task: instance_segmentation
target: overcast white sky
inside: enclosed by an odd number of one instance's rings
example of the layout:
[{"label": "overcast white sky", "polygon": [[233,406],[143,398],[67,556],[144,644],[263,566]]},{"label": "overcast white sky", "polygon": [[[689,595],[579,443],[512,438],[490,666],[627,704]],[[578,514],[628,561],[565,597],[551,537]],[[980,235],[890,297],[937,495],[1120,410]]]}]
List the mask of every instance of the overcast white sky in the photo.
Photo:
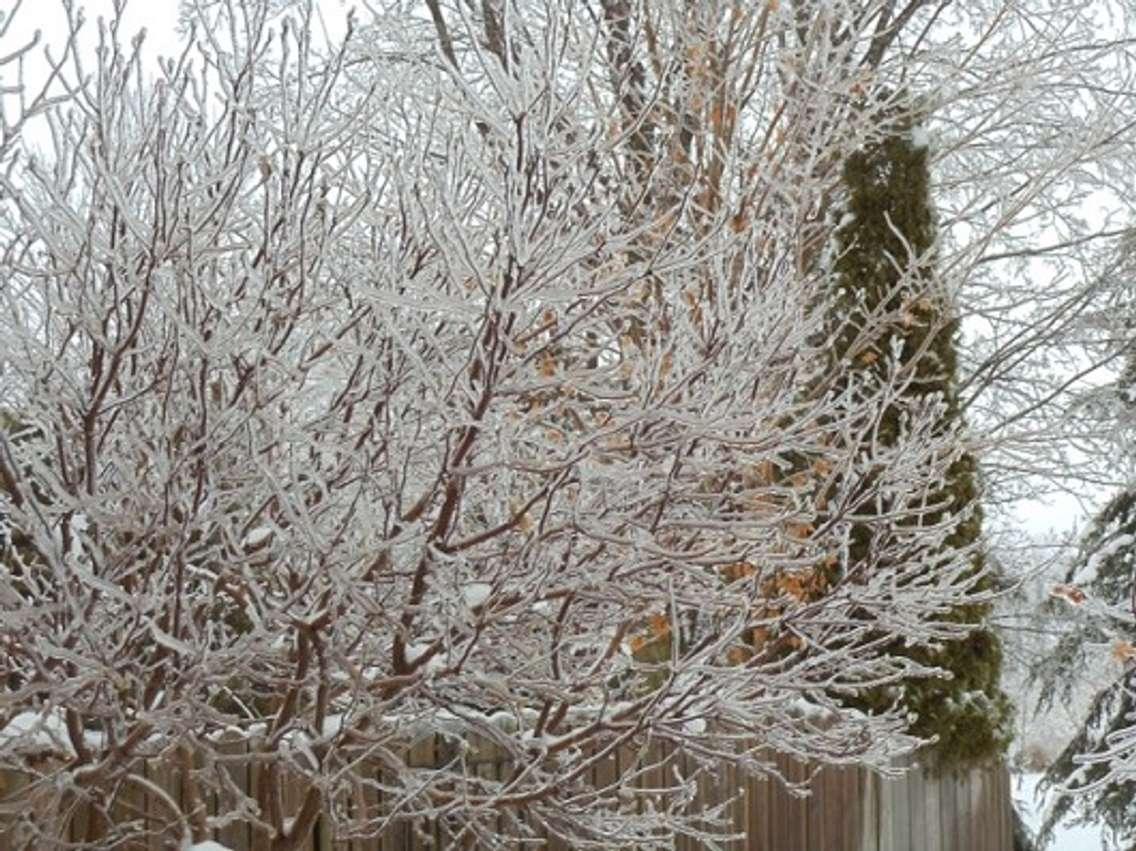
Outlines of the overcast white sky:
[{"label": "overcast white sky", "polygon": [[[135,0],[126,4],[125,18],[126,32],[132,35],[144,27],[147,32],[147,53],[153,55],[173,53],[179,45],[175,31],[178,5],[177,0]],[[29,38],[37,29],[41,30],[44,42],[57,45],[66,31],[66,18],[60,0],[25,0],[16,15],[13,30],[5,41],[5,53],[8,48]],[[84,44],[89,48],[95,44],[97,33],[97,19],[101,16],[109,20],[112,15],[114,6],[112,0],[81,0],[75,5],[84,11],[86,19]],[[9,13],[15,0],[0,0],[0,8]]]},{"label": "overcast white sky", "polygon": [[[126,0],[124,13],[123,40],[127,42],[142,29],[146,32],[144,53],[151,62],[158,56],[176,54],[182,45],[176,31],[179,0]],[[66,18],[61,0],[25,0],[16,15],[14,25],[0,50],[1,56],[17,44],[22,44],[38,30],[42,32],[43,43],[58,45],[66,32]],[[89,56],[97,41],[98,19],[111,20],[114,9],[114,0],[75,0],[77,9],[82,9],[86,19],[82,41]],[[342,0],[317,0],[318,8],[333,33],[340,27],[353,3]],[[9,13],[17,0],[0,0],[0,16]],[[40,50],[36,65],[43,67],[39,61]],[[7,84],[14,82],[0,77]]]}]

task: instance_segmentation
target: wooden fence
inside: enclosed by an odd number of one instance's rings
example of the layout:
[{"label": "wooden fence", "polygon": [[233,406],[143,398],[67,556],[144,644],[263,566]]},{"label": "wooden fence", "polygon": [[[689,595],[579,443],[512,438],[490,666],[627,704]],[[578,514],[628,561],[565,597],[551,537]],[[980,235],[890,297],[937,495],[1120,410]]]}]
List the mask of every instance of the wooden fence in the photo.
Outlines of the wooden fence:
[{"label": "wooden fence", "polygon": [[[919,768],[898,779],[886,779],[860,768],[823,768],[812,777],[810,797],[793,796],[779,781],[741,778],[733,768],[725,767],[718,777],[699,778],[699,803],[711,803],[733,797],[729,809],[735,828],[744,837],[729,847],[743,851],[1012,851],[1012,802],[1009,776],[1004,765],[965,772],[936,775]],[[330,823],[318,822],[303,851],[428,851],[456,847],[440,825],[395,825],[379,838],[341,842],[332,833]],[[75,848],[83,848],[88,814],[79,809],[68,825],[58,824],[59,814],[27,811],[35,802],[24,802],[22,813],[44,827],[69,834]],[[4,851],[39,851],[11,817],[0,821],[0,848]],[[252,851],[254,839],[248,826],[237,822],[215,832],[214,840],[236,851]],[[147,820],[156,825],[170,820],[143,794],[133,800],[114,803],[116,809],[146,814]],[[178,848],[172,825],[166,837],[156,835],[118,847],[133,851],[173,851]],[[20,802],[21,777],[0,773],[0,804]],[[176,801],[179,795],[176,773],[145,767],[147,775]],[[788,780],[803,782],[811,776],[808,767],[780,755],[775,760]],[[480,776],[501,778],[506,767],[504,760],[487,757],[476,761]],[[410,752],[411,763],[425,767],[433,764],[434,744],[427,740]],[[702,846],[692,840],[678,837],[675,851],[694,851]],[[247,791],[249,775],[243,770],[234,774],[233,781]],[[597,775],[615,776],[619,764],[597,768]],[[548,851],[572,851],[562,842],[550,841]],[[684,759],[672,754],[672,763],[682,772],[687,766]],[[284,803],[298,805],[298,792],[292,800]]]}]

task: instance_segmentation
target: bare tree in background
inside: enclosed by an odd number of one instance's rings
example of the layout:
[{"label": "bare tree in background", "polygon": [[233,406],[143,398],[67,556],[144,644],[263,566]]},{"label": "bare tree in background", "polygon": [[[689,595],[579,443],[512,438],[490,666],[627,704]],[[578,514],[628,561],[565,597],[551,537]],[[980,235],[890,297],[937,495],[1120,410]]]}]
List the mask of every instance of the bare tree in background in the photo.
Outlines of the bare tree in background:
[{"label": "bare tree in background", "polygon": [[[833,201],[847,154],[887,130],[886,77],[925,75],[947,47],[926,41],[941,9],[917,2],[895,15],[892,4],[541,2],[391,4],[332,46],[317,44],[311,5],[203,1],[186,5],[187,47],[152,79],[137,53],[106,35],[68,103],[49,110],[52,151],[36,158],[10,155],[4,177],[0,272],[5,420],[0,449],[8,544],[0,574],[1,765],[27,780],[13,800],[28,848],[62,844],[72,814],[95,807],[82,841],[94,849],[149,833],[195,842],[232,822],[250,824],[262,848],[300,848],[321,813],[339,838],[372,835],[399,821],[434,821],[459,847],[552,835],[579,847],[670,847],[676,835],[707,837],[726,829],[717,812],[692,812],[694,782],[728,761],[753,774],[776,774],[768,749],[824,762],[882,767],[914,744],[898,711],[869,716],[846,708],[841,697],[929,672],[889,646],[932,644],[964,631],[945,616],[976,584],[968,553],[942,547],[964,515],[943,520],[937,482],[968,448],[959,432],[943,433],[935,400],[904,394],[903,373],[832,374],[825,357]],[[647,757],[597,786],[592,768],[656,742],[697,766],[687,777]],[[1017,221],[1008,216],[975,233],[946,274],[956,284]],[[878,527],[875,570],[848,569],[851,517]],[[512,760],[504,778],[484,777],[470,754],[474,740],[489,741]],[[884,447],[871,440],[877,413],[904,405],[904,434]],[[414,767],[408,749],[436,736],[452,744],[435,767]],[[178,767],[178,799],[140,770],[144,759]],[[113,805],[129,789],[160,804],[146,820]],[[649,771],[668,780],[649,791],[636,782]],[[855,409],[841,402],[850,380],[859,382]],[[978,37],[970,60],[987,61]],[[783,475],[796,456],[811,464]]]}]

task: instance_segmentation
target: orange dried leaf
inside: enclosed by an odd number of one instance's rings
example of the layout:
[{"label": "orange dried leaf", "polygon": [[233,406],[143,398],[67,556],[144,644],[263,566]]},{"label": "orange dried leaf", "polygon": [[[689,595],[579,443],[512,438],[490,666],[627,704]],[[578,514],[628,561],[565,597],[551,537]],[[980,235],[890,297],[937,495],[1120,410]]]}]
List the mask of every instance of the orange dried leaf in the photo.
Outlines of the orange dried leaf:
[{"label": "orange dried leaf", "polygon": [[731,581],[735,581],[752,576],[756,573],[756,568],[752,563],[742,561],[726,565],[722,570],[724,577]]},{"label": "orange dried leaf", "polygon": [[815,531],[814,526],[810,523],[805,522],[803,523],[789,523],[785,526],[787,535],[797,541],[803,541],[808,539]]},{"label": "orange dried leaf", "polygon": [[556,370],[556,361],[551,353],[545,352],[540,357],[538,361],[538,370],[543,377],[554,377]]},{"label": "orange dried leaf", "polygon": [[1087,598],[1085,593],[1081,589],[1074,585],[1066,584],[1060,584],[1054,586],[1050,593],[1051,596],[1065,600],[1074,606],[1078,606],[1084,603]]},{"label": "orange dried leaf", "polygon": [[749,655],[749,651],[745,648],[738,646],[733,646],[727,652],[727,662],[732,665],[740,665],[748,661]]},{"label": "orange dried leaf", "polygon": [[802,600],[805,595],[805,590],[804,583],[799,576],[792,574],[786,574],[778,578],[777,583],[777,587],[779,591],[796,600]]},{"label": "orange dried leaf", "polygon": [[1118,639],[1114,644],[1112,650],[1112,654],[1116,661],[1123,663],[1136,659],[1136,647],[1129,641]]},{"label": "orange dried leaf", "polygon": [[749,496],[747,500],[748,507],[752,511],[760,513],[768,513],[778,511],[781,506],[773,494],[767,493],[757,493]]}]

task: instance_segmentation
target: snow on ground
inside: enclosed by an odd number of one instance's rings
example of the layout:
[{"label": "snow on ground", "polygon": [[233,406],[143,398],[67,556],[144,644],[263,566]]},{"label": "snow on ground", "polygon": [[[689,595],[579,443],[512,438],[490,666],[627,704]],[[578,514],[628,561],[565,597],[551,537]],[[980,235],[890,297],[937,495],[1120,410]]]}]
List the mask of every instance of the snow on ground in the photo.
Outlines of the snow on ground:
[{"label": "snow on ground", "polygon": [[[1054,840],[1046,847],[1051,851],[1101,851],[1108,848],[1104,843],[1101,828],[1095,825],[1083,826],[1061,825],[1055,833]],[[1041,774],[1020,774],[1013,777],[1013,796],[1023,818],[1032,832],[1036,833],[1042,821],[1045,801],[1037,799],[1036,790]]]}]

